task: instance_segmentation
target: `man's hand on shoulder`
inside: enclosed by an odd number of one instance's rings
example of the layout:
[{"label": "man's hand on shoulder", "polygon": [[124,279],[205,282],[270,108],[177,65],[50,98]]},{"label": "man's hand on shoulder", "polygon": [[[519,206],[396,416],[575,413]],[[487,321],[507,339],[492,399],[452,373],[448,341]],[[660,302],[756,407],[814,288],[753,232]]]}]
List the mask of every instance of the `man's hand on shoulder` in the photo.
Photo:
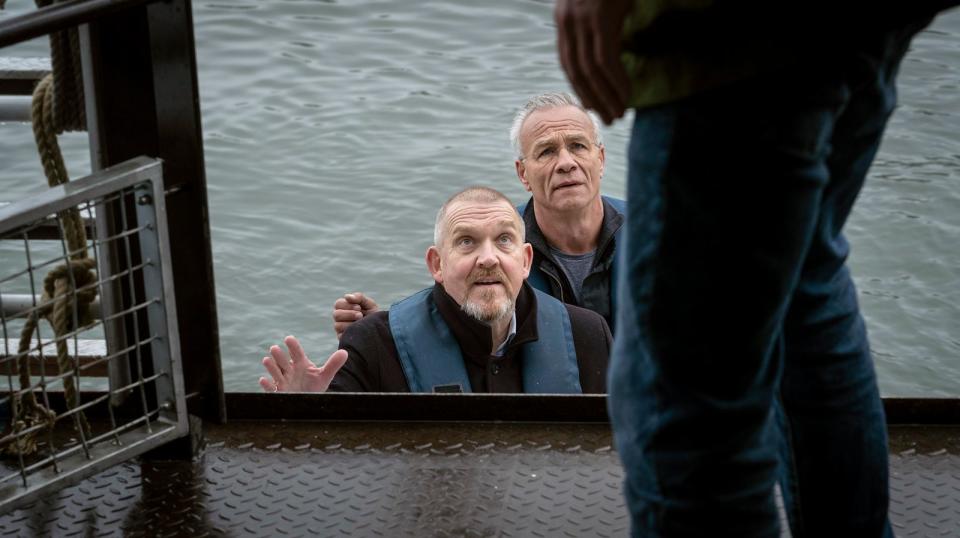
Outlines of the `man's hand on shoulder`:
[{"label": "man's hand on shoulder", "polygon": [[333,314],[334,326],[337,338],[340,339],[343,333],[351,324],[368,315],[379,310],[378,306],[373,299],[359,292],[346,294],[335,301]]},{"label": "man's hand on shoulder", "polygon": [[346,361],[349,355],[346,350],[338,350],[332,354],[322,366],[318,367],[308,359],[298,340],[292,336],[287,336],[284,340],[290,356],[279,346],[275,345],[270,348],[270,356],[263,358],[262,363],[272,378],[272,381],[264,377],[259,377],[259,383],[265,392],[325,392],[336,374]]},{"label": "man's hand on shoulder", "polygon": [[623,24],[633,5],[632,0],[557,0],[554,13],[558,34],[558,50],[562,67],[584,106],[597,112],[605,123],[609,124],[624,114],[630,95],[630,81],[620,59]]}]

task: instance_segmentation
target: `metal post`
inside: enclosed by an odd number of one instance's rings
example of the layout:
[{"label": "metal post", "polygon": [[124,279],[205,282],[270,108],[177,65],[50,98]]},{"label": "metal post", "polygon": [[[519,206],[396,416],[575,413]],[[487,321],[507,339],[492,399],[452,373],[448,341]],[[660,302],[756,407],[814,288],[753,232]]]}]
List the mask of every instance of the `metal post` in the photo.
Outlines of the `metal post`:
[{"label": "metal post", "polygon": [[226,420],[219,355],[218,333],[204,168],[191,6],[189,0],[172,0],[129,9],[103,17],[82,28],[81,36],[92,160],[96,170],[138,155],[162,158],[167,191],[166,202],[171,250],[173,280],[177,291],[177,311],[188,411],[205,419],[221,422]]}]

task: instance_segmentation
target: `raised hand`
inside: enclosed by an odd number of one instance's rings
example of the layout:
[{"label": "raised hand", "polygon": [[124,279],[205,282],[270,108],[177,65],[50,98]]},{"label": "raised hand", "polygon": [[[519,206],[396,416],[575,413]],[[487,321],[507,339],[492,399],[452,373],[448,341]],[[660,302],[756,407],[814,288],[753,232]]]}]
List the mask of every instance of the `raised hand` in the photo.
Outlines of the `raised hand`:
[{"label": "raised hand", "polygon": [[263,358],[262,363],[272,378],[272,381],[264,377],[259,377],[259,383],[265,392],[325,392],[336,374],[346,361],[349,354],[344,350],[337,350],[331,355],[323,366],[318,367],[308,359],[298,340],[292,336],[288,336],[283,340],[289,352],[289,356],[280,346],[275,345],[270,348],[270,356]]},{"label": "raised hand", "polygon": [[554,13],[558,34],[558,50],[562,67],[575,91],[585,107],[595,110],[606,124],[622,116],[628,104],[630,93],[630,81],[620,59],[622,30],[624,21],[632,6],[632,0],[557,0]]},{"label": "raised hand", "polygon": [[370,298],[359,292],[345,294],[335,302],[333,314],[335,332],[338,339],[342,336],[343,332],[353,323],[371,313],[378,311],[378,305]]}]

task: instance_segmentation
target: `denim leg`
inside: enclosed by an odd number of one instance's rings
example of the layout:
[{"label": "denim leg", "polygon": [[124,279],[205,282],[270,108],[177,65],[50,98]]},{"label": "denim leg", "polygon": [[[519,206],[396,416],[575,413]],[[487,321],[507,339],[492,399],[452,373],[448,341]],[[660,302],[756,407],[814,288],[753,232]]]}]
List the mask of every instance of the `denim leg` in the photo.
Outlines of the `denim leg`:
[{"label": "denim leg", "polygon": [[794,537],[839,536],[893,536],[887,517],[888,493],[888,471],[886,427],[864,323],[859,311],[855,287],[845,263],[850,248],[841,231],[879,146],[884,128],[896,102],[895,79],[898,66],[915,28],[888,35],[871,54],[860,54],[848,70],[872,73],[855,86],[848,105],[838,119],[830,144],[835,148],[828,159],[831,181],[824,191],[818,223],[784,326],[785,359],[781,393],[789,451],[784,453],[784,462],[792,472],[785,477],[784,488]]},{"label": "denim leg", "polygon": [[780,530],[772,491],[778,475],[777,428],[770,409],[782,369],[780,338],[782,321],[817,219],[820,195],[828,179],[825,158],[834,115],[842,103],[842,94],[824,104],[750,110],[748,96],[728,92],[638,112],[631,138],[627,252],[621,274],[630,280],[624,289],[609,381],[611,414],[618,450],[628,472],[626,490],[636,536],[705,536],[721,531],[735,536],[777,536]]},{"label": "denim leg", "polygon": [[[609,378],[610,410],[617,446],[627,471],[626,494],[636,536],[776,536],[779,531],[772,490],[778,475],[778,447],[786,440],[796,456],[783,464],[797,474],[785,489],[792,521],[811,535],[879,536],[886,530],[886,449],[882,410],[853,287],[843,263],[847,252],[840,231],[870,163],[892,105],[893,78],[908,37],[897,47],[880,47],[882,55],[851,55],[850,63],[771,81],[750,81],[670,105],[638,111],[630,140],[627,233],[618,329]],[[781,377],[788,438],[782,438],[773,411]],[[884,81],[871,91],[865,81]],[[825,245],[837,251],[824,257]]]}]

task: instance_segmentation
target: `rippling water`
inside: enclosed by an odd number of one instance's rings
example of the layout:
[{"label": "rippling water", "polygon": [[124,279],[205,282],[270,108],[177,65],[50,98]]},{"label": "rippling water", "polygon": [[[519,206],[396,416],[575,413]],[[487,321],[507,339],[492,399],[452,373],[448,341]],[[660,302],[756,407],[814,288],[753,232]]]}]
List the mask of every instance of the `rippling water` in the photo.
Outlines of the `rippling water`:
[{"label": "rippling water", "polygon": [[[385,305],[432,283],[422,260],[431,239],[434,212],[449,194],[466,185],[485,182],[519,201],[527,198],[515,175],[506,132],[514,110],[531,93],[567,87],[556,60],[550,2],[497,0],[487,2],[301,1],[224,0],[194,2],[201,99],[225,383],[227,390],[255,390],[263,351],[286,334],[297,334],[317,360],[337,347],[329,316],[333,300],[345,291],[364,290]],[[960,392],[960,108],[960,11],[942,16],[917,39],[901,70],[899,107],[847,230],[853,246],[851,262],[870,331],[884,395],[957,396]],[[27,125],[0,125],[3,188],[0,200],[10,200],[41,189],[44,182]],[[623,196],[628,119],[605,131],[608,160],[603,193]],[[71,172],[76,176],[90,171],[84,134],[61,138]],[[45,42],[36,41],[0,51],[7,56],[46,56]],[[13,1],[1,18],[29,7]]]}]

